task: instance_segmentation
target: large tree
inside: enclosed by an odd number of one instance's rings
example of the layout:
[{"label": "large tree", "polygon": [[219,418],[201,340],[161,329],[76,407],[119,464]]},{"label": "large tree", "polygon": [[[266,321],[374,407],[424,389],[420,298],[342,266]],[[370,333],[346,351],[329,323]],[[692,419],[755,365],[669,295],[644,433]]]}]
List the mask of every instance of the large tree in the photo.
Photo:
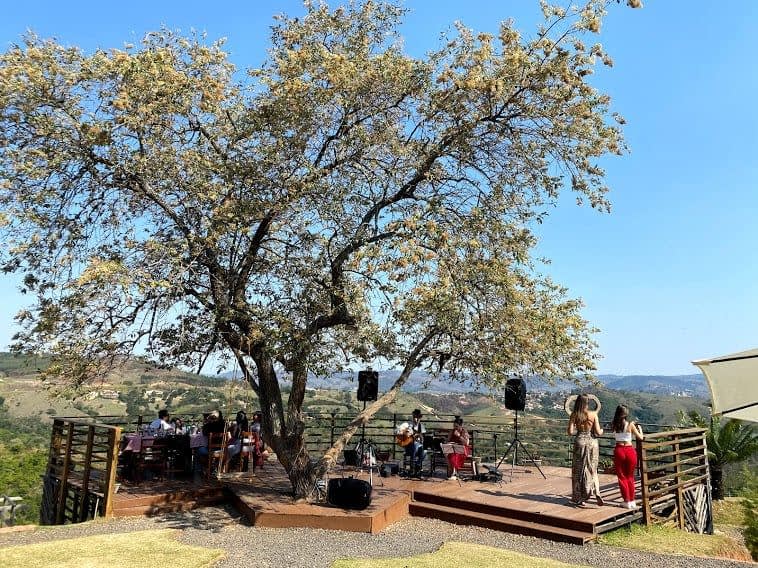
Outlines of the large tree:
[{"label": "large tree", "polygon": [[[598,31],[607,0],[592,0],[577,10],[543,6],[546,22],[528,41],[507,21],[496,36],[476,33],[459,25],[443,45],[420,60],[405,54],[397,31],[405,10],[389,3],[357,1],[336,9],[308,3],[304,18],[281,17],[272,29],[270,57],[261,68],[238,72],[219,43],[164,30],[147,34],[141,45],[90,53],[30,35],[0,57],[0,223],[3,270],[23,274],[23,289],[37,300],[17,317],[22,327],[15,347],[54,354],[45,378],[73,388],[88,384],[131,353],[140,352],[160,362],[198,368],[225,355],[236,361],[263,406],[263,435],[289,474],[296,497],[306,495],[314,477],[323,474],[358,427],[394,398],[413,369],[422,366],[495,386],[512,372],[571,378],[592,371],[596,355],[590,325],[580,315],[581,303],[541,273],[533,258],[534,227],[541,223],[564,187],[599,211],[609,208],[599,158],[624,152],[618,117],[609,112],[609,99],[585,81],[597,62],[611,63],[600,45],[585,46],[580,37]],[[403,368],[394,386],[359,414],[325,456],[309,456],[304,444],[303,402],[308,372],[323,374],[379,359]],[[292,391],[283,394],[279,380],[287,372]]]}]

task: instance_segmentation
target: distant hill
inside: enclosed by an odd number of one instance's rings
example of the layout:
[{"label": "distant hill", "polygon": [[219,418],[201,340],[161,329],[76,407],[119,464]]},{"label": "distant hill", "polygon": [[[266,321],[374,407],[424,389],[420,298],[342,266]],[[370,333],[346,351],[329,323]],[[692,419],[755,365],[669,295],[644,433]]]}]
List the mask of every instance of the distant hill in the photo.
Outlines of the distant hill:
[{"label": "distant hill", "polygon": [[[677,396],[685,396],[709,398],[710,394],[704,377],[700,374],[670,376],[660,375],[601,375],[597,377],[607,389]],[[403,388],[406,392],[465,393],[476,391],[474,381],[457,382],[441,378],[433,378],[425,372],[416,370],[412,372],[411,376]],[[326,377],[311,375],[308,382],[309,388],[348,391],[357,389],[357,372],[341,373]],[[543,381],[528,378],[527,382],[531,390],[550,392],[561,392],[573,389],[575,385],[570,382],[560,382],[553,386],[549,386]],[[381,370],[379,374],[379,391],[383,392],[389,389],[400,375],[400,370]],[[236,378],[237,374],[230,372],[219,376],[226,379]]]},{"label": "distant hill", "polygon": [[632,375],[628,376],[608,375],[603,375],[599,378],[607,388],[617,390],[681,396],[710,397],[708,386],[702,374],[694,374],[690,375],[667,376],[649,375]]},{"label": "distant hill", "polygon": [[[678,396],[687,396],[709,398],[710,394],[704,377],[700,374],[667,376],[661,375],[608,375],[599,375],[598,379],[605,387],[616,390]],[[168,369],[159,369],[137,360],[133,360],[119,374],[129,374],[135,376],[144,374],[154,379],[164,378],[170,381],[181,375],[183,381],[210,386],[217,380],[223,380],[239,378],[239,372],[227,372],[214,377],[205,376]],[[415,370],[404,387],[405,392],[464,393],[476,391],[474,381],[455,382],[444,378],[433,378],[424,371]],[[32,358],[20,357],[7,353],[0,353],[0,380],[3,375],[10,377],[36,374],[38,369],[46,367],[49,361],[46,357]],[[308,384],[309,388],[348,391],[357,390],[357,372],[347,372],[325,377],[311,375]],[[527,380],[530,390],[553,392],[561,392],[575,388],[573,383],[563,382],[551,387],[540,380]],[[383,392],[389,389],[400,374],[400,370],[380,370],[379,375],[379,389]]]}]

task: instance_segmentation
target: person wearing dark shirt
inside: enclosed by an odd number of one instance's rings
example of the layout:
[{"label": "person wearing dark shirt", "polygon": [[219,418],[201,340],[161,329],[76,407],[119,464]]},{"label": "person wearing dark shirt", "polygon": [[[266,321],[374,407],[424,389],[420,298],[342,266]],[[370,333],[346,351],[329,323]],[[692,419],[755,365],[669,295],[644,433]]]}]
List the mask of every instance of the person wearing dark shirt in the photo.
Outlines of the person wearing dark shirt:
[{"label": "person wearing dark shirt", "polygon": [[[225,429],[225,425],[222,413],[216,409],[209,414],[202,428],[203,435],[208,439],[210,438],[210,434],[215,433],[224,433]],[[202,457],[208,456],[208,446],[207,445],[197,448],[197,454]]]}]

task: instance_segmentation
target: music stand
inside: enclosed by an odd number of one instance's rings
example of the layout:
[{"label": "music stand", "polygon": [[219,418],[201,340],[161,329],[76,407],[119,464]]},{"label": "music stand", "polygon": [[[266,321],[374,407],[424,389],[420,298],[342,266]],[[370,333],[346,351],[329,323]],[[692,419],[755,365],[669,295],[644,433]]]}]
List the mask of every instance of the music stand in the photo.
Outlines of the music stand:
[{"label": "music stand", "polygon": [[[453,443],[441,443],[440,447],[444,457],[447,459],[448,455],[454,454],[458,454],[466,456],[466,449],[464,445]],[[462,485],[460,475],[457,475],[459,485]]]},{"label": "music stand", "polygon": [[498,470],[510,452],[514,450],[512,458],[511,479],[512,480],[516,462],[517,462],[518,448],[520,447],[529,458],[532,463],[538,470],[545,480],[546,476],[531,454],[521,441],[519,437],[518,422],[518,410],[515,410],[514,436],[505,452],[496,467],[496,471]]}]

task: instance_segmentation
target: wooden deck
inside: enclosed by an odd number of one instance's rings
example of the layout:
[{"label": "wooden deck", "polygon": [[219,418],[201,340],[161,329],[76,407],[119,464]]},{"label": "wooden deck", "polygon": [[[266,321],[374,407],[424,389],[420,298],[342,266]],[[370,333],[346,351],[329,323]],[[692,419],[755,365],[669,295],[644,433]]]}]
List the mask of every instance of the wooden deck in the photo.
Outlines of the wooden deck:
[{"label": "wooden deck", "polygon": [[599,533],[640,520],[642,513],[620,508],[622,503],[615,475],[600,474],[601,494],[606,503],[602,507],[593,502],[580,507],[573,506],[568,499],[571,494],[571,471],[567,468],[544,466],[545,480],[535,467],[513,469],[512,476],[510,466],[504,466],[502,483],[495,482],[431,480],[415,485],[409,510],[411,515],[435,518],[459,524],[472,525],[558,541],[582,544],[595,539]]},{"label": "wooden deck", "polygon": [[[607,505],[600,507],[593,503],[580,507],[571,506],[567,497],[571,492],[571,473],[569,469],[546,466],[542,468],[548,479],[544,479],[534,467],[515,469],[511,475],[510,465],[502,466],[503,482],[451,481],[438,477],[417,480],[392,476],[384,479],[374,474],[372,502],[364,511],[345,510],[326,504],[296,503],[292,501],[289,484],[282,466],[269,462],[257,475],[231,474],[211,483],[171,482],[143,484],[138,487],[122,487],[115,497],[114,516],[141,514],[153,515],[182,510],[213,503],[230,502],[254,525],[268,527],[308,527],[359,532],[375,533],[408,515],[428,517],[459,524],[471,525],[577,544],[589,542],[604,531],[637,521],[642,513],[621,508],[616,476],[600,474],[601,493]],[[331,475],[368,479],[368,472],[340,468]]]}]

